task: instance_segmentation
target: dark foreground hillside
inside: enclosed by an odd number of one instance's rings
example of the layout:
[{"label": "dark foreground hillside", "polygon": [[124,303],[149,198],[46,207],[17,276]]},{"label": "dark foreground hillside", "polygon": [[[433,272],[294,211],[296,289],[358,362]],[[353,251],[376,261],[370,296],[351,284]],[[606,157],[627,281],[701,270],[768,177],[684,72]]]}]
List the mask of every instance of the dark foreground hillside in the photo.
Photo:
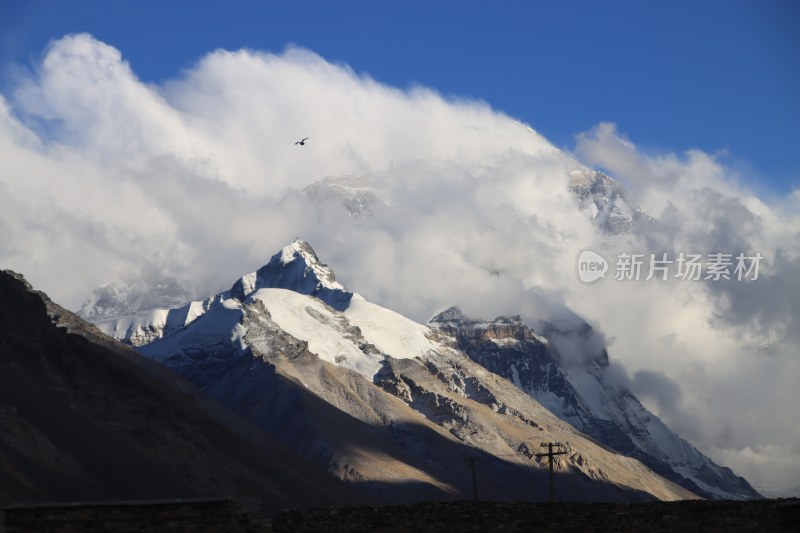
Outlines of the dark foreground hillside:
[{"label": "dark foreground hillside", "polygon": [[51,533],[80,533],[91,531],[110,533],[191,533],[346,532],[378,532],[389,533],[519,531],[566,532],[606,532],[613,531],[636,532],[779,532],[800,530],[800,499],[783,500],[651,502],[647,503],[502,503],[478,502],[425,503],[407,506],[376,507],[323,508],[282,512],[272,520],[245,511],[236,501],[202,500],[182,502],[116,503],[61,506],[16,507],[5,510],[5,533],[44,531]]},{"label": "dark foreground hillside", "polygon": [[285,508],[372,501],[320,468],[314,467],[284,446],[216,405],[213,401],[164,368],[136,354],[133,350],[109,338],[30,287],[18,274],[0,271],[0,508],[12,505],[57,502],[233,497],[268,515]]}]

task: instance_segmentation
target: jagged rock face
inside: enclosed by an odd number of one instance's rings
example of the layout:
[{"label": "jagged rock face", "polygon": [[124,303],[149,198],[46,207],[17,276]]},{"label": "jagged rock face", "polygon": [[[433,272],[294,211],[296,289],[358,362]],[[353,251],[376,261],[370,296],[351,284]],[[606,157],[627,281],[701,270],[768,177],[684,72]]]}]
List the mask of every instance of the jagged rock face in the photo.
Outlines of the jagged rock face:
[{"label": "jagged rock face", "polygon": [[728,469],[715,464],[687,442],[671,432],[657,417],[645,409],[630,392],[610,383],[604,374],[609,362],[606,349],[597,350],[590,341],[593,351],[587,356],[566,358],[558,349],[564,339],[572,337],[577,341],[568,345],[588,345],[585,341],[592,340],[593,332],[588,324],[578,324],[570,328],[543,323],[540,337],[520,321],[501,317],[494,321],[480,322],[467,319],[457,310],[451,309],[433,318],[430,323],[435,329],[451,337],[457,346],[473,360],[485,368],[508,379],[520,389],[538,400],[560,418],[595,439],[626,455],[637,458],[658,473],[705,497],[714,498],[754,498],[760,496],[747,482]]},{"label": "jagged rock face", "polygon": [[583,167],[572,171],[570,175],[569,189],[577,196],[580,208],[588,214],[603,231],[609,234],[616,235],[631,232],[638,223],[645,222],[651,218],[641,212],[640,208],[634,204],[628,192],[616,181],[604,173]]},{"label": "jagged rock face", "polygon": [[534,341],[541,344],[540,340],[534,336],[533,331],[520,321],[518,317],[510,319],[502,317],[484,327],[465,329],[459,333],[459,341],[467,344],[492,342],[496,344],[502,344],[517,341],[517,342]]}]

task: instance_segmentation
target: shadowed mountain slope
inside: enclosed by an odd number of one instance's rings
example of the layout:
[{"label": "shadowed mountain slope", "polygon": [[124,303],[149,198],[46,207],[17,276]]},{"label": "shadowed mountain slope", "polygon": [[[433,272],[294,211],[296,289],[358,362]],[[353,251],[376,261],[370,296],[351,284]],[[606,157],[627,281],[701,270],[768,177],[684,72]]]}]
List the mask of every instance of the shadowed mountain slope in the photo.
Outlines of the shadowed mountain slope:
[{"label": "shadowed mountain slope", "polygon": [[0,272],[0,505],[62,501],[115,500],[208,497],[235,497],[271,514],[284,508],[351,503],[370,499],[355,489],[310,464],[245,421],[234,416],[165,368],[136,354],[132,349],[107,337],[75,315],[51,302],[44,293],[34,292],[19,274]]}]

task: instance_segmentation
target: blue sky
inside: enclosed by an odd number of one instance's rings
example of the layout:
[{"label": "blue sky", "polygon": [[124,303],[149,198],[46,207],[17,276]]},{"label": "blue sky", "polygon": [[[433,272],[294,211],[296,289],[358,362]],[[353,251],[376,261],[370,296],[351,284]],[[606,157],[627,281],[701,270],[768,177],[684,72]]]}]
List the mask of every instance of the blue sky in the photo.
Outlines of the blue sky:
[{"label": "blue sky", "polygon": [[140,79],[156,82],[172,77],[213,49],[246,47],[280,52],[290,43],[309,48],[329,60],[344,63],[383,82],[400,87],[422,83],[447,95],[477,98],[525,122],[561,147],[573,148],[575,135],[603,121],[616,122],[620,131],[646,150],[680,152],[696,147],[710,153],[727,152],[730,163],[741,167],[748,182],[780,194],[800,185],[800,7],[800,1],[606,1],[478,2],[474,1],[412,2],[321,1],[287,2],[230,1],[222,2],[0,0],[0,59],[3,93],[12,89],[15,69],[32,67],[49,41],[68,33],[87,32],[121,50]]}]

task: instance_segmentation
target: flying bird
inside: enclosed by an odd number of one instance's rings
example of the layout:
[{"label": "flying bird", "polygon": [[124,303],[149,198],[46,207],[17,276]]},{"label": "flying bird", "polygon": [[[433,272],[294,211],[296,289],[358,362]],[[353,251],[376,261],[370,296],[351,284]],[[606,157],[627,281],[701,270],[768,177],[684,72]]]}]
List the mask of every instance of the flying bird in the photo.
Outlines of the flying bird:
[{"label": "flying bird", "polygon": [[305,141],[309,139],[311,137],[306,137],[299,141],[295,142],[295,145],[305,145]]}]

